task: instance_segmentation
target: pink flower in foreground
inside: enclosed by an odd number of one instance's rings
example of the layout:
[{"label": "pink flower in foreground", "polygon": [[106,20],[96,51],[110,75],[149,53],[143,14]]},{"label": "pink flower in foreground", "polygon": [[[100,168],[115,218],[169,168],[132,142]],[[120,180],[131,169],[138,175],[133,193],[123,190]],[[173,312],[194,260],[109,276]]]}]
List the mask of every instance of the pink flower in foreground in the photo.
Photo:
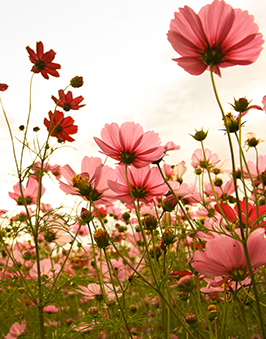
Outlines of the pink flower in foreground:
[{"label": "pink flower in foreground", "polygon": [[106,165],[103,165],[101,159],[97,157],[89,157],[85,156],[82,161],[81,166],[81,174],[76,174],[69,165],[61,166],[61,172],[62,176],[67,180],[67,184],[59,180],[60,189],[69,194],[82,196],[86,200],[92,200],[97,205],[109,203],[112,201],[116,200],[113,193],[110,189],[107,183],[108,179],[115,180],[115,170]]},{"label": "pink flower in foreground", "polygon": [[26,332],[26,324],[27,323],[23,322],[20,324],[17,322],[11,326],[11,327],[9,332],[5,338],[8,339],[14,339],[18,338]]},{"label": "pink flower in foreground", "polygon": [[[26,204],[29,205],[36,204],[37,200],[39,184],[33,177],[30,177],[28,181],[26,189],[25,189],[22,184],[22,190],[25,200]],[[19,182],[13,186],[13,188],[14,192],[8,192],[9,196],[16,201],[18,205],[24,205],[24,202],[21,194]],[[41,194],[43,195],[45,191],[45,187],[42,187],[42,191]]]},{"label": "pink flower in foreground", "polygon": [[[191,264],[196,271],[207,276],[215,277],[216,276],[227,276],[236,281],[240,281],[246,278],[248,271],[248,266],[246,260],[242,243],[237,240],[225,235],[221,235],[207,242],[206,247],[203,252],[201,251],[196,251]],[[266,239],[264,236],[264,230],[260,229],[257,229],[249,235],[247,243],[250,258],[252,267],[255,268],[266,264],[266,251],[265,253]],[[239,234],[239,229],[235,231]]]},{"label": "pink flower in foreground", "polygon": [[[152,167],[152,169],[148,166],[140,168],[128,167],[128,177],[129,183],[134,199],[146,203],[150,202],[157,196],[165,195],[168,191],[168,187],[165,183],[157,167]],[[116,169],[116,173],[118,178],[118,182],[108,180],[109,187],[116,193],[116,198],[132,206],[132,201],[125,174],[125,166],[120,165]]]},{"label": "pink flower in foreground", "polygon": [[129,165],[131,164],[136,167],[139,168],[146,166],[153,162],[157,161],[164,156],[164,148],[161,144],[158,134],[153,131],[148,131],[144,133],[142,126],[133,122],[125,122],[120,127],[115,123],[105,125],[101,132],[102,140],[98,138],[94,137],[94,139],[97,144],[102,150],[100,152],[120,162],[119,164],[123,163]]},{"label": "pink flower in foreground", "polygon": [[260,54],[263,42],[262,34],[258,32],[258,26],[254,21],[254,17],[247,12],[240,9],[234,9],[223,1],[215,0],[212,3],[202,7],[197,15],[190,7],[179,8],[179,12],[175,12],[175,18],[171,20],[170,27],[168,34],[168,39],[174,49],[181,57],[173,60],[177,62],[184,70],[193,75],[200,75],[211,66],[213,66],[213,70],[217,75],[221,76],[220,69],[236,65],[249,65],[256,61]]}]

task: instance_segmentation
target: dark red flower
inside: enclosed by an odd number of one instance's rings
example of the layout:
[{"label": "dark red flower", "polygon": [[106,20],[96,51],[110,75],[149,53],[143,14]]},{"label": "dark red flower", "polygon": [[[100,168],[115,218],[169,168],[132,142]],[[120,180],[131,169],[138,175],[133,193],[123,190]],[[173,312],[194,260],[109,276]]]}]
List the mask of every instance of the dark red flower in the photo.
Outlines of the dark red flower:
[{"label": "dark red flower", "polygon": [[85,99],[81,96],[79,96],[73,99],[73,96],[71,91],[69,91],[65,94],[63,90],[60,90],[58,91],[59,95],[59,99],[55,98],[57,97],[52,96],[53,101],[59,106],[63,108],[66,111],[74,110],[78,110],[80,108],[85,106],[85,104],[81,105],[78,105]]},{"label": "dark red flower", "polygon": [[8,86],[7,84],[0,83],[0,91],[2,91],[2,92],[7,90]]},{"label": "dark red flower", "polygon": [[52,49],[49,51],[45,53],[43,53],[43,44],[41,41],[36,43],[36,47],[37,53],[35,53],[28,45],[26,48],[29,54],[29,58],[30,60],[34,65],[31,70],[31,71],[35,73],[39,73],[40,72],[45,79],[49,79],[48,73],[49,74],[55,77],[59,77],[59,73],[56,70],[61,68],[60,64],[54,63],[52,62],[55,57],[55,53]]},{"label": "dark red flower", "polygon": [[51,110],[50,112],[49,110],[49,116],[50,120],[49,120],[45,118],[44,120],[44,124],[49,132],[50,132],[50,135],[62,140],[63,141],[67,141],[71,142],[76,140],[71,137],[70,138],[70,134],[76,134],[78,129],[78,126],[74,125],[74,120],[70,117],[64,117],[64,116],[63,112],[59,111],[55,111],[54,115]]}]

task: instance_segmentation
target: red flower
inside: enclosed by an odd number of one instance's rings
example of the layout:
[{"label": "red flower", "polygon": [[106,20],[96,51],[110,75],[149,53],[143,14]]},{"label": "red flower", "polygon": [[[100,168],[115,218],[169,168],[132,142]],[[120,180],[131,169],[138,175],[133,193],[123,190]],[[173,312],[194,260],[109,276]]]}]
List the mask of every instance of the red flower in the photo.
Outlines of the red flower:
[{"label": "red flower", "polygon": [[0,83],[0,91],[2,91],[2,92],[7,90],[8,86],[7,84]]},{"label": "red flower", "polygon": [[[248,226],[254,228],[261,227],[266,228],[266,224],[262,217],[266,214],[266,209],[265,205],[256,207],[256,205],[252,205],[252,204],[248,202],[247,205],[245,200],[239,201],[241,213],[241,217],[243,224],[249,223],[248,224]],[[228,205],[221,202],[220,207],[227,219],[230,223],[238,223],[239,221],[238,210],[237,205],[235,205],[234,209]],[[216,205],[215,204],[215,209],[218,213],[222,214],[218,206]]]},{"label": "red flower", "polygon": [[80,108],[86,106],[84,105],[78,105],[85,99],[81,96],[77,96],[79,97],[73,99],[73,96],[71,91],[68,91],[66,95],[63,90],[60,90],[58,91],[59,95],[59,99],[55,98],[57,97],[52,96],[53,101],[59,106],[63,108],[63,110],[68,111],[73,110],[77,110]]},{"label": "red flower", "polygon": [[78,126],[74,125],[74,120],[70,117],[64,117],[64,116],[63,112],[57,111],[53,114],[52,111],[49,111],[49,116],[50,120],[49,120],[45,118],[44,120],[44,124],[49,132],[51,136],[54,136],[63,141],[67,141],[71,142],[76,140],[72,138],[71,136],[70,138],[70,134],[76,134],[78,129]]},{"label": "red flower", "polygon": [[37,73],[41,72],[42,76],[46,79],[49,79],[48,73],[49,74],[55,77],[59,77],[59,74],[56,70],[61,68],[60,64],[54,63],[52,62],[55,57],[55,52],[51,49],[49,52],[43,53],[43,44],[41,41],[36,43],[36,47],[37,53],[35,53],[28,45],[26,48],[29,54],[29,58],[30,60],[34,65],[31,70],[32,72]]},{"label": "red flower", "polygon": [[173,60],[180,66],[189,73],[193,75],[200,75],[212,65],[215,73],[221,76],[220,69],[236,65],[249,65],[256,61],[260,54],[263,42],[262,34],[258,33],[258,25],[254,22],[254,18],[245,11],[238,9],[234,9],[223,1],[214,0],[212,4],[204,5],[197,15],[190,7],[186,6],[175,13],[175,18],[171,20],[170,27],[168,34],[168,39],[177,53],[182,57]]}]

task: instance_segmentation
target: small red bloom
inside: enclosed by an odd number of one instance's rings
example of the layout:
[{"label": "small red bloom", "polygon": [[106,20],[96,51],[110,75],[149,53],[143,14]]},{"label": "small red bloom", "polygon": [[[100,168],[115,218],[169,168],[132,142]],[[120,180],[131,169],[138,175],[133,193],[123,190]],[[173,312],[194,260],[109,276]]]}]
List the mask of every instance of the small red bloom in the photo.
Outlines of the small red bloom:
[{"label": "small red bloom", "polygon": [[52,62],[55,57],[55,53],[52,49],[44,54],[43,49],[43,44],[41,41],[36,43],[36,47],[37,53],[35,53],[28,45],[26,48],[29,54],[29,58],[30,60],[34,65],[31,70],[31,71],[35,73],[39,73],[40,72],[45,79],[49,79],[48,73],[49,74],[55,77],[59,77],[59,73],[56,70],[61,68],[61,64],[54,63]]},{"label": "small red bloom", "polygon": [[1,91],[3,92],[7,90],[8,86],[7,84],[0,83],[0,91]]},{"label": "small red bloom", "polygon": [[85,104],[81,105],[78,105],[85,99],[81,96],[77,96],[79,97],[73,99],[73,96],[71,91],[68,91],[66,95],[63,90],[60,90],[58,91],[59,95],[59,99],[55,98],[57,97],[52,96],[53,101],[59,106],[63,108],[63,110],[68,111],[73,110],[77,110],[80,108],[85,106]]},{"label": "small red bloom", "polygon": [[76,134],[78,130],[78,126],[74,125],[74,120],[70,117],[64,117],[64,116],[63,112],[59,111],[55,111],[54,115],[51,110],[50,112],[49,110],[49,116],[50,120],[49,120],[45,118],[44,120],[44,124],[51,135],[52,136],[59,138],[57,139],[62,139],[63,141],[67,141],[72,142],[76,140],[72,138],[71,136],[70,138],[70,134]]}]

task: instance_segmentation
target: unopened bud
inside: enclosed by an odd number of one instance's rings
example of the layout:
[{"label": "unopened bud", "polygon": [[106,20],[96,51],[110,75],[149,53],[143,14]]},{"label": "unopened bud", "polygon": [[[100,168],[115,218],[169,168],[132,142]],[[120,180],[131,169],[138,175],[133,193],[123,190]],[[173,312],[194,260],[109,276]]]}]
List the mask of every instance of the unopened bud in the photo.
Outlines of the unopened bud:
[{"label": "unopened bud", "polygon": [[196,315],[192,314],[188,314],[186,317],[186,319],[185,319],[188,324],[191,325],[195,325],[197,323],[198,319]]},{"label": "unopened bud", "polygon": [[96,230],[94,234],[94,239],[99,248],[107,248],[105,247],[109,246],[109,235],[107,231],[105,229],[101,228],[101,229]]},{"label": "unopened bud", "polygon": [[107,307],[113,307],[116,303],[117,302],[113,299],[108,299],[106,302]]},{"label": "unopened bud", "polygon": [[196,129],[196,133],[193,135],[191,135],[194,139],[198,141],[202,141],[206,139],[208,132],[209,131],[205,132],[204,132],[202,128],[200,131],[197,131]]},{"label": "unopened bud", "polygon": [[180,290],[184,292],[191,292],[194,288],[196,284],[194,277],[191,275],[187,275],[185,276],[184,276],[178,281],[177,285]]},{"label": "unopened bud", "polygon": [[129,308],[132,313],[136,313],[138,308],[137,305],[133,304],[129,306]]},{"label": "unopened bud", "polygon": [[142,220],[143,226],[145,230],[152,230],[156,229],[157,225],[157,218],[155,216],[151,215],[146,215]]},{"label": "unopened bud", "polygon": [[83,77],[81,76],[76,76],[70,80],[70,85],[74,88],[78,88],[83,86],[84,80],[83,82]]},{"label": "unopened bud", "polygon": [[96,307],[90,307],[88,311],[88,312],[92,317],[97,318],[99,314],[99,310],[98,307],[94,306]]},{"label": "unopened bud", "polygon": [[223,180],[221,178],[217,177],[214,179],[214,185],[218,187],[221,187],[223,183]]},{"label": "unopened bud", "polygon": [[162,235],[162,237],[161,238],[165,245],[169,245],[174,243],[176,241],[176,237],[173,230],[169,228],[167,229],[166,229]]},{"label": "unopened bud", "polygon": [[81,219],[87,223],[88,223],[92,220],[94,216],[93,216],[92,212],[91,212],[84,208],[82,208],[80,216]]}]

